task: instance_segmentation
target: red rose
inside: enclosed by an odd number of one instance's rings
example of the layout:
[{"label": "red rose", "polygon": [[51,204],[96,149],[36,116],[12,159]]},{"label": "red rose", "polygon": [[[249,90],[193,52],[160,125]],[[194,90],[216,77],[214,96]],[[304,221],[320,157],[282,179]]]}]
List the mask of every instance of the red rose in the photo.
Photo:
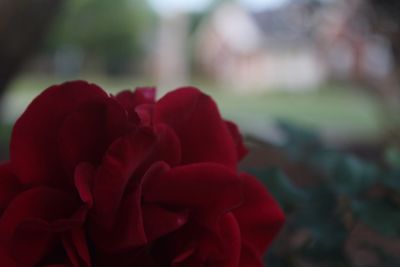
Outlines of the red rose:
[{"label": "red rose", "polygon": [[212,99],[194,88],[184,88],[171,92],[156,102],[154,88],[140,88],[133,92],[126,91],[112,97],[95,85],[80,81],[51,87],[35,99],[16,123],[12,134],[10,162],[0,165],[0,266],[80,266],[195,267],[199,266],[226,267],[262,267],[261,256],[283,224],[283,215],[276,203],[255,178],[237,171],[237,163],[246,153],[238,129],[233,123],[224,121]]}]

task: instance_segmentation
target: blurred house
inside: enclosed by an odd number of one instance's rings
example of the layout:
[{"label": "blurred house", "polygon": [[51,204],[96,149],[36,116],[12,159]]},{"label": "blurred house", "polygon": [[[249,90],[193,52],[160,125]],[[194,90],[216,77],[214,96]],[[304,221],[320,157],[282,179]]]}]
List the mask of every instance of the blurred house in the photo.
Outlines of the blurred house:
[{"label": "blurred house", "polygon": [[323,62],[319,59],[315,49],[315,45],[310,37],[313,25],[305,9],[300,5],[289,5],[278,10],[266,10],[260,13],[251,13],[237,4],[231,3],[226,3],[217,8],[203,24],[199,30],[196,54],[198,62],[206,74],[210,75],[225,86],[235,90],[255,90],[276,89],[301,90],[315,88],[325,79],[326,75]]},{"label": "blurred house", "polygon": [[375,78],[384,77],[390,68],[390,57],[387,44],[380,38],[363,33],[363,28],[353,24],[360,24],[364,22],[351,20],[354,9],[346,10],[346,6],[340,5],[312,7],[305,1],[294,1],[275,9],[253,13],[234,3],[226,3],[220,6],[203,22],[197,34],[197,44],[195,50],[196,60],[205,74],[214,79],[225,87],[239,91],[249,91],[279,89],[294,90],[311,90],[317,88],[328,79],[360,80],[364,77]]}]

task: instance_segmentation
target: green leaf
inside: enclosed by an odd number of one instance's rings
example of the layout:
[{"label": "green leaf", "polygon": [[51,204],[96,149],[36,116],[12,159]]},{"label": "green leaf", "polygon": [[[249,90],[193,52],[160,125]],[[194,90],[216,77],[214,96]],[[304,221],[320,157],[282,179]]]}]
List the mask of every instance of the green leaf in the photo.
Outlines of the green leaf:
[{"label": "green leaf", "polygon": [[387,200],[366,200],[362,201],[356,200],[351,203],[351,205],[354,215],[367,225],[384,235],[391,236],[400,236],[400,216],[399,207]]},{"label": "green leaf", "polygon": [[366,190],[370,187],[375,183],[376,183],[379,172],[379,169],[375,165],[364,162],[352,156],[343,156],[337,160],[336,164],[333,169],[331,173],[331,182],[333,187],[338,192],[342,194],[346,194],[351,195],[360,193]]},{"label": "green leaf", "polygon": [[383,186],[384,185],[390,188],[395,190],[400,191],[400,170],[392,170],[382,174],[380,181],[382,182]]},{"label": "green leaf", "polygon": [[289,211],[301,205],[306,199],[306,195],[304,191],[299,188],[295,186],[285,174],[277,168],[273,167],[262,170],[252,169],[248,171],[260,179],[261,182],[266,185],[266,186],[271,193],[277,200],[285,211]]},{"label": "green leaf", "polygon": [[313,237],[313,241],[307,250],[311,250],[318,251],[318,253],[330,253],[334,251],[340,251],[344,243],[348,233],[344,225],[340,214],[337,207],[337,197],[334,191],[325,185],[322,185],[308,190],[308,199],[306,205],[302,211],[298,213],[297,219],[297,223],[311,232]]},{"label": "green leaf", "polygon": [[283,120],[278,120],[277,123],[278,127],[282,132],[286,139],[283,149],[287,152],[290,157],[295,160],[304,160],[311,156],[313,152],[314,153],[322,148],[322,145],[318,137],[317,133],[311,130],[302,128],[295,125],[287,122]]}]

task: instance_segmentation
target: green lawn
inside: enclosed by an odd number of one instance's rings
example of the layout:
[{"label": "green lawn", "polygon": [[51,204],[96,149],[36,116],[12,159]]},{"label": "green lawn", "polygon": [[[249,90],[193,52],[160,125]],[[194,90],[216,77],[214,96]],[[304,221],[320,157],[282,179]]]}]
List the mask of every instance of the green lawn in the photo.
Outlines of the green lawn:
[{"label": "green lawn", "polygon": [[[374,138],[380,134],[379,109],[377,103],[360,92],[346,87],[334,87],[311,91],[293,93],[278,91],[272,91],[254,94],[240,94],[221,89],[211,84],[195,80],[192,84],[199,87],[207,93],[213,96],[219,106],[224,117],[236,121],[245,132],[264,136],[273,135],[271,124],[277,119],[283,119],[307,127],[315,128],[334,138]],[[9,123],[19,115],[33,98],[42,90],[52,84],[59,83],[64,79],[54,77],[25,75],[20,77],[12,83],[6,99],[5,116]],[[150,84],[143,79],[131,79],[127,78],[113,79],[102,76],[89,75],[82,77],[101,86],[111,92]],[[2,128],[0,138],[6,140],[9,135],[9,131]]]},{"label": "green lawn", "polygon": [[276,93],[238,97],[229,97],[216,95],[215,98],[220,104],[221,108],[226,116],[240,121],[254,124],[261,123],[267,119],[284,119],[304,126],[342,134],[373,136],[379,134],[379,130],[380,126],[377,106],[371,99],[347,92],[318,92],[290,94],[280,94]]}]

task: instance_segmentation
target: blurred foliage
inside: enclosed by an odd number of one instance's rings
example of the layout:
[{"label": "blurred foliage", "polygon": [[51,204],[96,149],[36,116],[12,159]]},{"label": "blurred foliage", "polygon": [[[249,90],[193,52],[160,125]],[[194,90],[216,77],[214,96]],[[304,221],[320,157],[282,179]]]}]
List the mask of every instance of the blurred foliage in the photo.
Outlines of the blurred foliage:
[{"label": "blurred foliage", "polygon": [[[287,139],[282,146],[289,161],[296,162],[313,170],[317,175],[318,179],[308,186],[301,186],[297,185],[276,167],[251,169],[252,173],[258,176],[280,203],[288,216],[285,229],[266,259],[266,264],[271,267],[288,266],[400,266],[400,255],[393,255],[378,245],[369,244],[364,240],[363,246],[379,260],[379,265],[368,265],[356,264],[352,257],[352,248],[349,248],[349,240],[355,227],[361,224],[369,228],[383,238],[396,239],[400,241],[400,151],[393,148],[388,149],[382,163],[366,161],[348,153],[340,152],[326,147],[314,132],[297,127],[287,123],[282,122],[278,124]],[[310,265],[300,265],[299,261],[306,262]]]},{"label": "blurred foliage", "polygon": [[73,0],[67,2],[64,7],[63,11],[49,36],[45,48],[48,50],[53,51],[67,46],[82,49],[87,57],[93,57],[103,59],[111,71],[118,66],[122,68],[133,58],[140,59],[143,54],[145,39],[150,38],[147,33],[152,32],[151,28],[155,19],[148,7],[145,1],[119,0],[117,5],[114,0]]}]

